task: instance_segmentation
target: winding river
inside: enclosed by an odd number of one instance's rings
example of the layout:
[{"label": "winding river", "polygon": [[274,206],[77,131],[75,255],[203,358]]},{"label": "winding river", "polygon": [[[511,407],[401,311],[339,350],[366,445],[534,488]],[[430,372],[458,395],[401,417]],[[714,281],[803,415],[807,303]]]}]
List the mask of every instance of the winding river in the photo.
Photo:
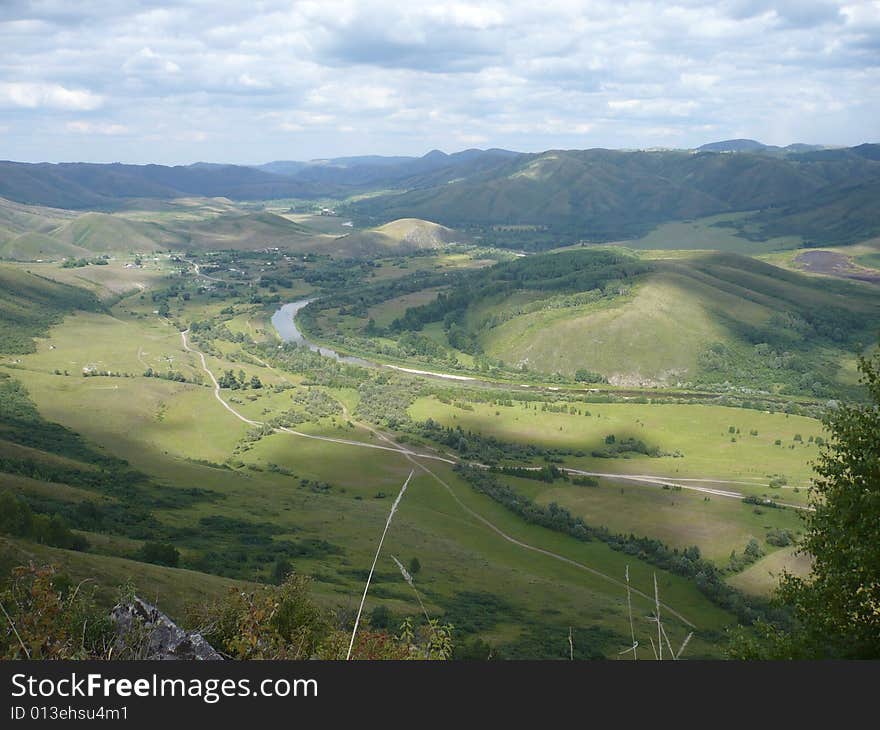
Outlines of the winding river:
[{"label": "winding river", "polygon": [[309,341],[302,333],[295,321],[296,314],[313,300],[305,299],[285,304],[272,315],[271,322],[282,340],[286,342],[293,342],[299,345],[306,345],[311,351],[334,359],[339,362],[367,367],[376,367],[376,364],[367,360],[352,356],[342,355],[334,350],[325,346],[319,346]]},{"label": "winding river", "polygon": [[295,321],[296,314],[313,300],[309,299],[304,299],[282,305],[271,317],[271,322],[281,339],[286,342],[293,342],[299,345],[305,345],[312,351],[332,358],[339,362],[366,367],[382,367],[415,374],[454,380],[467,381],[476,381],[472,377],[412,369],[393,365],[376,363],[359,357],[343,355],[328,347],[316,345],[308,340],[298,327]]}]

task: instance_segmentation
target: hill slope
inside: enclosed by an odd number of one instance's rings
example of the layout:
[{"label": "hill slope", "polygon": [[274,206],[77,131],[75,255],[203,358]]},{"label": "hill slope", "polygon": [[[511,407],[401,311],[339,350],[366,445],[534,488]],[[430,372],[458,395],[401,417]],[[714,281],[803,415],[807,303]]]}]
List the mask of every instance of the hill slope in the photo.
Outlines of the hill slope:
[{"label": "hill slope", "polygon": [[45,334],[50,326],[58,322],[64,315],[76,310],[97,311],[100,307],[96,298],[85,290],[60,283],[8,266],[0,266],[0,336],[0,353],[25,353],[34,351],[33,338]]},{"label": "hill slope", "polygon": [[840,390],[834,374],[856,346],[873,341],[880,322],[880,299],[869,285],[821,281],[739,255],[715,254],[672,260],[638,260],[617,252],[583,250],[523,258],[468,275],[449,293],[426,305],[412,308],[392,326],[398,332],[419,330],[431,322],[442,322],[449,342],[466,351],[485,354],[514,367],[573,376],[578,370],[596,372],[618,385],[674,385],[678,383],[731,383],[757,389],[807,393],[824,397]]},{"label": "hill slope", "polygon": [[420,219],[409,218],[395,220],[378,227],[353,232],[335,239],[323,245],[321,250],[338,255],[357,257],[410,253],[416,251],[436,249],[455,241],[461,241],[464,237],[451,229],[441,225]]}]

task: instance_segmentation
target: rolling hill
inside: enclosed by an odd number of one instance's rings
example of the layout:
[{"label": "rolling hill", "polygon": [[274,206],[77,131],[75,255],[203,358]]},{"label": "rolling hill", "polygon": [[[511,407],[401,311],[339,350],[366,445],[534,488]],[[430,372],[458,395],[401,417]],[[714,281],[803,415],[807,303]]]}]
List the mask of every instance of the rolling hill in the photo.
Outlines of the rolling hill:
[{"label": "rolling hill", "polygon": [[0,337],[0,353],[25,353],[34,351],[33,338],[45,334],[50,326],[60,321],[64,315],[76,310],[95,311],[101,308],[96,298],[88,291],[44,278],[10,266],[0,266]]},{"label": "rolling hill", "polygon": [[[201,163],[181,166],[64,163],[55,165],[0,162],[0,196],[22,203],[80,210],[115,210],[136,208],[144,199],[168,201],[193,196],[221,197],[242,201],[295,198],[352,200],[339,208],[363,227],[374,227],[393,220],[412,218],[435,221],[450,228],[475,228],[486,243],[537,250],[582,240],[607,241],[641,236],[662,223],[736,212],[754,214],[746,227],[751,238],[798,235],[821,245],[851,243],[880,229],[880,208],[875,204],[880,175],[880,145],[865,144],[845,149],[816,149],[799,144],[770,155],[770,147],[748,140],[733,140],[692,151],[553,150],[532,155],[500,150],[467,150],[449,155],[436,150],[417,158],[371,156],[314,161],[269,163],[259,168]],[[23,234],[0,215],[0,240]],[[277,225],[255,219],[259,227]]]},{"label": "rolling hill", "polygon": [[464,240],[464,236],[449,228],[432,222],[413,218],[395,220],[378,227],[356,231],[323,244],[321,250],[343,256],[359,257],[409,253],[440,248],[449,243]]},{"label": "rolling hill", "polygon": [[21,261],[32,261],[44,259],[56,259],[69,257],[76,258],[88,257],[94,253],[90,250],[39,232],[29,232],[0,243],[0,258]]},{"label": "rolling hill", "polygon": [[108,214],[91,212],[77,217],[52,233],[53,239],[96,253],[102,253],[114,251],[154,251],[164,249],[182,242],[183,238],[155,224],[128,220]]},{"label": "rolling hill", "polygon": [[637,259],[613,250],[570,250],[559,253],[527,257],[466,275],[452,291],[423,306],[412,308],[391,327],[397,332],[418,331],[433,322],[443,322],[447,345],[497,359],[514,368],[576,376],[579,370],[599,374],[613,384],[628,386],[674,386],[678,384],[721,384],[830,397],[841,389],[834,373],[854,350],[873,340],[880,321],[880,299],[870,285],[816,279],[735,254],[701,254],[674,260]]}]

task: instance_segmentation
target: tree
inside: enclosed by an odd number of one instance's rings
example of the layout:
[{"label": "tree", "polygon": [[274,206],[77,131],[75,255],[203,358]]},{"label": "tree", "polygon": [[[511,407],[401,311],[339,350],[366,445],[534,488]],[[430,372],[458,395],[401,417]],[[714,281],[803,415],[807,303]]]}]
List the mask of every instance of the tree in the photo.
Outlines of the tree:
[{"label": "tree", "polygon": [[820,451],[811,490],[811,506],[816,510],[806,516],[806,532],[800,550],[813,556],[813,567],[809,576],[801,578],[786,574],[781,581],[776,600],[791,607],[795,626],[785,630],[766,625],[759,626],[759,640],[738,637],[731,654],[737,658],[880,659],[880,353],[870,360],[859,357],[859,369],[869,397],[867,402],[830,408],[823,420],[830,436]]},{"label": "tree", "polygon": [[413,557],[409,564],[409,572],[413,575],[418,574],[421,569],[421,564],[417,557]]}]

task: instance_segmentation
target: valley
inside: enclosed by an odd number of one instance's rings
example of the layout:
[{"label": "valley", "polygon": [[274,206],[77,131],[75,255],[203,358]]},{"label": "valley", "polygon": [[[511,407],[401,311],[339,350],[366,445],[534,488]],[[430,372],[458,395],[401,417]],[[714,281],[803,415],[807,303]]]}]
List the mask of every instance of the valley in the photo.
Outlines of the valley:
[{"label": "valley", "polygon": [[[415,470],[367,597],[367,623],[381,630],[421,611],[388,555],[421,565],[415,579],[429,613],[453,625],[457,658],[487,650],[502,658],[566,658],[571,626],[579,658],[614,657],[631,646],[628,587],[638,633],[647,633],[657,587],[672,645],[688,641],[687,658],[723,657],[730,630],[776,614],[768,600],[784,570],[805,576],[811,556],[798,553],[815,462],[829,436],[820,418],[834,403],[860,400],[856,356],[875,352],[880,318],[878,243],[868,222],[853,240],[817,241],[805,222],[779,231],[749,194],[795,206],[760,189],[778,177],[831,200],[829,163],[770,156],[671,155],[628,159],[592,151],[523,156],[490,151],[465,157],[332,167],[249,169],[120,169],[132,196],[83,177],[90,169],[34,170],[19,166],[0,188],[30,201],[0,200],[0,492],[57,525],[49,539],[7,525],[0,537],[0,562],[53,561],[78,580],[94,579],[105,602],[127,581],[177,619],[232,587],[276,584],[286,571],[310,577],[314,598],[345,622],[353,611],[391,502],[410,470]],[[664,215],[642,208],[619,220],[593,201],[598,171],[614,176],[616,194],[638,179],[642,195],[659,194]],[[848,175],[869,178],[876,163],[856,150],[839,160]],[[724,165],[740,170],[740,185],[720,185]],[[549,189],[580,190],[562,209]],[[660,175],[682,176],[678,188],[655,188]]]}]

